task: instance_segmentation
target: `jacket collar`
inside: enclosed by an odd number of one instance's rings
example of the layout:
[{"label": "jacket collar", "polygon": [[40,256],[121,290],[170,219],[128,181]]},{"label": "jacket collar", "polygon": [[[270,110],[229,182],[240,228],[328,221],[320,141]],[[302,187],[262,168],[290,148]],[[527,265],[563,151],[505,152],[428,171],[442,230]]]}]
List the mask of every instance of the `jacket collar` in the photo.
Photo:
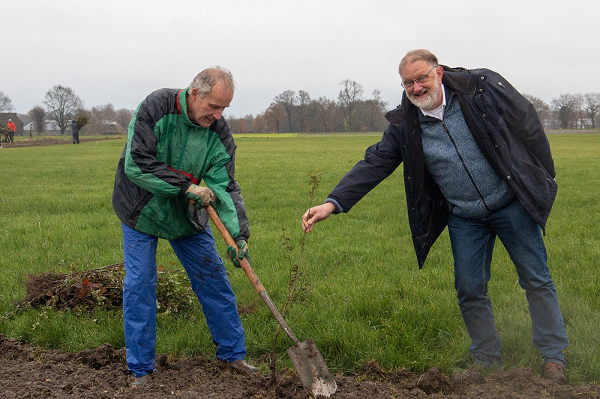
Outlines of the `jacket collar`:
[{"label": "jacket collar", "polygon": [[180,90],[177,97],[178,97],[178,102],[177,106],[180,113],[184,118],[183,117],[184,122],[188,125],[195,126],[199,126],[197,125],[196,125],[190,120],[188,116],[187,101],[187,95],[189,88],[188,86],[187,88]]},{"label": "jacket collar", "polygon": [[[449,90],[447,86],[444,83],[444,88],[446,99],[446,106],[444,116],[450,108],[453,101],[455,101],[455,95],[456,95],[454,90]],[[429,116],[425,115],[421,110],[417,109],[418,119],[419,122],[438,122],[439,119]]]}]

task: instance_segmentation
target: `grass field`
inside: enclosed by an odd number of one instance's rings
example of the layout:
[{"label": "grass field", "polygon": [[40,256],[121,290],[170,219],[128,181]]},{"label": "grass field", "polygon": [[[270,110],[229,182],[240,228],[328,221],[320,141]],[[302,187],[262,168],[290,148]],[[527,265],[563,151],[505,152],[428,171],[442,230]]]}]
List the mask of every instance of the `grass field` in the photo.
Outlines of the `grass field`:
[{"label": "grass field", "polygon": [[[418,268],[409,232],[401,168],[364,198],[349,214],[333,216],[307,235],[301,265],[312,288],[309,306],[294,305],[285,317],[299,339],[314,338],[332,371],[352,372],[374,358],[385,368],[405,367],[418,372],[437,366],[448,372],[469,365],[468,340],[455,298],[451,255],[447,232],[436,242],[422,271]],[[124,345],[120,311],[60,312],[50,308],[25,310],[12,315],[15,302],[25,297],[23,282],[29,274],[92,269],[122,261],[120,223],[112,211],[111,198],[114,173],[125,140],[111,140],[79,144],[0,150],[0,165],[3,172],[0,195],[0,332],[45,347],[76,351],[109,343],[117,348]],[[238,150],[236,176],[242,187],[252,231],[250,242],[252,264],[276,304],[281,307],[287,294],[287,281],[291,264],[297,262],[302,236],[300,218],[310,204],[308,174],[319,172],[322,179],[314,200],[320,203],[343,175],[362,157],[367,146],[379,140],[380,135],[336,135],[237,137]],[[600,335],[599,216],[600,176],[600,134],[554,134],[549,136],[556,164],[559,193],[547,227],[546,241],[551,271],[556,284],[571,344],[566,352],[571,383],[600,382]],[[505,367],[526,366],[539,369],[540,360],[531,344],[530,322],[524,293],[518,285],[515,270],[500,242],[494,254],[490,292],[503,345]],[[186,315],[159,315],[157,352],[178,355],[202,354],[214,357],[214,348],[199,306]],[[249,360],[256,361],[271,350],[276,324],[241,271],[226,264],[240,307],[256,307],[254,312],[242,314]],[[167,268],[182,269],[167,242],[160,241],[157,263]],[[285,351],[291,341],[279,335],[279,365],[290,365]],[[290,257],[281,237],[284,231],[294,248]],[[217,236],[221,255],[225,248]]]}]

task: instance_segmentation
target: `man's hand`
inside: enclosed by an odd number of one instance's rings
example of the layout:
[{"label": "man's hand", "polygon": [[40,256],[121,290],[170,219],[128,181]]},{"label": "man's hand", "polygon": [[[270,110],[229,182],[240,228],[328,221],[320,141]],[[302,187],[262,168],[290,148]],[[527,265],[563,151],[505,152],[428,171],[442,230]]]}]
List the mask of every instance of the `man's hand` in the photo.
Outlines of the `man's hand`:
[{"label": "man's hand", "polygon": [[185,193],[186,198],[190,200],[190,203],[195,204],[198,209],[206,206],[212,203],[216,203],[216,197],[214,193],[209,188],[196,185],[192,183]]},{"label": "man's hand", "polygon": [[237,240],[236,244],[238,248],[237,251],[234,246],[228,246],[227,251],[227,257],[236,267],[240,268],[241,266],[239,260],[245,258],[250,264],[250,258],[249,254],[248,245],[245,240]]},{"label": "man's hand", "polygon": [[305,232],[311,232],[315,224],[326,219],[332,213],[337,209],[334,203],[329,202],[318,206],[309,208],[306,213],[302,217],[302,227]]}]

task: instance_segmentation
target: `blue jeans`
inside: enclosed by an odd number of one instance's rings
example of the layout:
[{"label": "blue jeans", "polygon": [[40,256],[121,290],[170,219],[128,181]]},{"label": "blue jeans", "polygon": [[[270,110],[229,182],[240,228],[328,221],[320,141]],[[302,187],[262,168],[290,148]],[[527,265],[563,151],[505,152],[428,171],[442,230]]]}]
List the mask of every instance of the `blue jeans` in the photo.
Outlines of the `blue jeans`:
[{"label": "blue jeans", "polygon": [[554,285],[547,264],[547,255],[540,228],[517,200],[512,203],[484,218],[475,220],[462,218],[451,214],[448,223],[449,232],[454,259],[455,285],[460,310],[466,327],[472,342],[470,348],[472,355],[477,362],[487,366],[501,364],[501,345],[494,319],[491,302],[488,296],[488,282],[491,276],[491,262],[496,235],[501,240],[517,270],[519,285],[525,290],[532,324],[533,346],[540,350],[545,362],[554,361],[567,365],[562,351],[568,346],[568,340]]},{"label": "blue jeans", "polygon": [[[236,299],[228,279],[224,265],[216,250],[214,239],[209,228],[196,235],[168,241],[187,272],[192,288],[200,302],[213,340],[217,346],[216,357],[229,363],[245,358],[245,336],[237,309]],[[126,356],[129,370],[139,377],[154,371],[156,335],[156,292],[157,278],[156,253],[158,238],[135,230],[122,223],[124,259],[126,274],[123,284],[123,309]]]}]

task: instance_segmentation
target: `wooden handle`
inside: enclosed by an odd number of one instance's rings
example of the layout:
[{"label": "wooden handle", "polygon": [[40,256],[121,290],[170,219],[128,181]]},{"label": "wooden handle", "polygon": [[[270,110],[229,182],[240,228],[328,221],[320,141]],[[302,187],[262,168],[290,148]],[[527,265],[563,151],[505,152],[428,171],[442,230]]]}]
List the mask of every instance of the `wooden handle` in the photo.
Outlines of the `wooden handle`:
[{"label": "wooden handle", "polygon": [[[242,269],[261,298],[288,336],[293,341],[295,345],[299,345],[299,341],[293,333],[274,304],[268,293],[249,263],[245,258],[240,259],[238,258]],[[206,210],[211,220],[225,241],[227,245],[232,246],[238,249],[237,245],[226,228],[218,215],[212,206],[208,205]]]},{"label": "wooden handle", "polygon": [[[215,226],[225,241],[227,245],[238,249],[237,245],[218,215],[212,206],[208,205],[206,208],[207,213]],[[260,280],[246,259],[242,258],[243,259],[238,259],[241,267],[244,271],[253,286],[259,294],[265,290],[265,289]]]}]

